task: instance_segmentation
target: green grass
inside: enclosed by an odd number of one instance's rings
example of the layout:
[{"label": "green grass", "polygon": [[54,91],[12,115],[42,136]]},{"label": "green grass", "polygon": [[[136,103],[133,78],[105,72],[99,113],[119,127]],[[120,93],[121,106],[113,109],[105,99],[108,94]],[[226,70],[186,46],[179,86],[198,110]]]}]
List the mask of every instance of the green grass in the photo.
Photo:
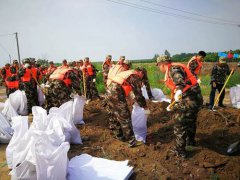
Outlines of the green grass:
[{"label": "green grass", "polygon": [[[161,73],[155,63],[133,63],[133,64],[132,68],[141,67],[139,66],[146,68],[148,73],[148,77],[150,84],[152,88],[160,88],[164,93],[169,95],[170,94],[170,90],[165,86],[163,82],[161,82],[159,81],[164,79],[164,74]],[[211,90],[210,81],[211,78],[210,75],[202,75],[201,80],[202,81],[201,86],[202,93],[204,96],[208,96],[209,95]],[[235,84],[240,84],[240,74],[239,72],[235,72],[230,79],[226,87],[229,88],[235,86],[237,85]],[[102,72],[98,72],[97,77],[97,88],[100,93],[104,93],[105,91],[104,84],[103,86],[103,81]],[[95,62],[97,63],[93,63],[98,70],[102,71],[102,63],[100,62]]]}]

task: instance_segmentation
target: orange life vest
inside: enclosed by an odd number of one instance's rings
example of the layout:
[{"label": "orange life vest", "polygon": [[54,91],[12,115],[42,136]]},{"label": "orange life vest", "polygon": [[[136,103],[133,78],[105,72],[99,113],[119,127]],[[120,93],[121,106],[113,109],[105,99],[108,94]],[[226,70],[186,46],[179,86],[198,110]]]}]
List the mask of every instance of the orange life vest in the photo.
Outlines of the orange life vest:
[{"label": "orange life vest", "polygon": [[188,62],[187,66],[188,70],[190,68],[190,64],[192,61],[196,61],[198,65],[198,67],[194,70],[194,74],[197,75],[198,75],[198,74],[202,67],[202,63],[197,56],[192,57],[194,58],[190,58],[192,59]]},{"label": "orange life vest", "polygon": [[196,78],[186,66],[182,64],[178,63],[172,63],[168,65],[168,68],[165,75],[165,85],[173,92],[171,93],[175,93],[176,87],[176,86],[169,74],[170,72],[169,73],[171,66],[178,66],[182,67],[187,76],[185,80],[185,82],[190,81],[191,85],[186,84],[185,89],[184,87],[183,92],[185,92],[190,88],[196,85],[197,84],[197,80]]},{"label": "orange life vest", "polygon": [[86,66],[87,70],[87,74],[90,76],[91,76],[95,73],[93,73],[93,68],[91,64],[89,64]]},{"label": "orange life vest", "polygon": [[108,86],[112,83],[110,82],[115,82],[120,85],[122,86],[120,87],[122,87],[124,91],[126,96],[130,95],[129,94],[132,90],[132,86],[126,81],[131,75],[136,74],[138,73],[134,70],[129,70],[125,71],[123,67],[120,65],[116,65],[114,66],[112,67],[114,68],[111,68],[108,75],[107,86]]},{"label": "orange life vest", "polygon": [[38,69],[34,67],[31,68],[32,77],[37,80],[37,73]]},{"label": "orange life vest", "polygon": [[70,86],[72,82],[71,79],[68,78],[68,72],[73,70],[71,69],[73,68],[58,68],[50,75],[50,79],[55,80],[62,80],[68,88],[69,84]]},{"label": "orange life vest", "polygon": [[10,68],[6,68],[5,66],[6,75],[5,79],[6,79],[11,76],[11,73]]},{"label": "orange life vest", "polygon": [[30,82],[32,75],[31,76],[31,72],[32,74],[31,69],[27,68],[26,67],[25,72],[22,78],[21,77],[22,82]]},{"label": "orange life vest", "polygon": [[5,82],[7,86],[9,89],[14,89],[12,88],[18,89],[19,87],[19,81],[10,81],[6,80]]}]

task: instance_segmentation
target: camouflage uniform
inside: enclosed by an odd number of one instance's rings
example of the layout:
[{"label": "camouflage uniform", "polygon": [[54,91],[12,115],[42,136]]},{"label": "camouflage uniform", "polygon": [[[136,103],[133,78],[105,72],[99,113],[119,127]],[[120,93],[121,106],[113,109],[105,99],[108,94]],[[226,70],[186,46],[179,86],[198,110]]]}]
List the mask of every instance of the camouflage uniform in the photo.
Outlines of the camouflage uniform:
[{"label": "camouflage uniform", "polygon": [[[231,74],[230,73],[230,70],[228,65],[225,63],[218,63],[213,67],[211,75],[211,88],[210,99],[210,103],[209,108],[210,108],[214,105],[215,93],[217,89],[220,92],[223,87],[226,80],[227,75]],[[225,96],[225,87],[219,99],[218,105],[223,107],[223,100]],[[213,83],[217,84],[216,85],[216,87],[213,87]]]},{"label": "camouflage uniform", "polygon": [[[11,66],[10,69],[11,74],[15,74],[13,75],[11,75],[11,76],[7,78],[7,81],[11,82],[15,81],[19,81],[18,75],[17,74],[18,68],[13,66]],[[8,98],[10,94],[15,92],[17,89],[18,88],[8,88],[8,92],[7,96]]]},{"label": "camouflage uniform", "polygon": [[147,70],[146,69],[142,67],[137,67],[139,68],[134,69],[143,73],[142,84],[143,84],[147,87],[146,88],[149,99],[153,99],[153,97],[150,86],[147,74]]},{"label": "camouflage uniform", "polygon": [[71,84],[67,87],[65,83],[61,80],[51,80],[47,83],[50,87],[46,89],[45,95],[46,101],[45,108],[49,111],[50,108],[53,107],[59,107],[64,103],[72,99],[70,98],[71,93],[76,93],[79,95],[81,95],[80,82],[80,80],[78,76],[73,71],[69,71],[71,72],[68,72],[68,78],[71,80]]},{"label": "camouflage uniform", "polygon": [[198,76],[199,75],[195,74],[196,67],[197,69],[199,65],[198,64],[196,60],[192,60],[189,64],[189,69],[193,75],[195,75],[197,78]]},{"label": "camouflage uniform", "polygon": [[[122,87],[118,84],[114,82],[112,82],[107,88],[106,97],[107,105],[107,109],[109,116],[109,127],[113,132],[114,136],[118,139],[123,140],[135,140],[135,138],[133,132],[131,121],[131,114],[128,108],[128,106],[125,93]],[[141,81],[139,77],[133,73],[126,81],[132,86],[132,90],[135,96],[135,99],[139,106],[144,107],[146,106],[146,102],[144,97],[143,96],[141,90]]]},{"label": "camouflage uniform", "polygon": [[[179,152],[180,153],[185,152],[185,148],[186,144],[191,145],[195,145],[196,124],[197,116],[198,113],[203,103],[203,99],[199,85],[197,84],[189,89],[185,92],[184,92],[182,96],[182,100],[175,105],[173,109],[172,119],[176,121],[176,123],[174,127],[174,133],[176,136],[176,143],[175,147],[178,153]],[[186,85],[185,81],[186,77],[186,75],[184,71],[181,67],[177,66],[171,66],[170,71],[170,76],[175,84],[177,89],[183,90],[183,89]]]},{"label": "camouflage uniform", "polygon": [[109,69],[111,68],[111,64],[109,62],[109,64],[105,62],[104,61],[102,68],[103,76],[103,80],[105,88],[106,88],[106,84],[107,82]]},{"label": "camouflage uniform", "polygon": [[[5,68],[4,66],[1,70],[1,74],[2,80],[4,83],[6,78],[7,73]],[[7,98],[9,95],[9,89],[5,83],[6,92]]]},{"label": "camouflage uniform", "polygon": [[92,65],[91,65],[93,69],[93,75],[89,75],[86,69],[85,73],[86,71],[85,76],[85,81],[86,91],[86,95],[87,99],[88,99],[92,100],[96,98],[100,98],[99,93],[98,95],[98,91],[96,87],[96,77],[97,69]]},{"label": "camouflage uniform", "polygon": [[[28,82],[24,82],[20,81],[19,89],[25,91],[25,92],[27,99],[27,105],[28,113],[31,113],[32,112],[32,108],[33,106],[37,106],[38,105],[37,92],[37,86],[35,81],[33,77],[31,75],[30,81]],[[26,71],[26,69],[27,68],[23,67],[19,69],[18,74],[19,78],[23,77]],[[30,66],[29,69],[31,68]]]}]

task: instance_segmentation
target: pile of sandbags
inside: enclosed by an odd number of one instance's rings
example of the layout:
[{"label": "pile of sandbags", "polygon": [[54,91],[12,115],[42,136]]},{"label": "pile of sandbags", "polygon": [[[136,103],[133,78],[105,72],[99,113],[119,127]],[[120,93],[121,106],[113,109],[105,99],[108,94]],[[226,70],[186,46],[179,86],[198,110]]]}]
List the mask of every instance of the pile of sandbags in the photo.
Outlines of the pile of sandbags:
[{"label": "pile of sandbags", "polygon": [[62,179],[66,179],[68,157],[67,159],[67,153],[69,149],[69,143],[80,144],[82,143],[80,134],[73,122],[73,101],[68,101],[58,108],[51,108],[48,116],[46,110],[40,107],[36,106],[32,108],[33,116],[33,121],[30,127],[28,128],[28,116],[17,116],[12,118],[14,134],[6,150],[6,157],[9,168],[13,170],[10,173],[13,179],[53,179],[57,180]]},{"label": "pile of sandbags", "polygon": [[0,144],[3,143],[9,143],[10,140],[13,134],[13,129],[12,129],[9,121],[0,111]]},{"label": "pile of sandbags", "polygon": [[11,94],[10,94],[9,98],[5,101],[4,108],[2,111],[3,115],[9,120],[11,120],[11,118],[20,115],[26,115],[28,114],[27,105],[27,99],[26,95],[24,91],[23,91],[18,90]]}]

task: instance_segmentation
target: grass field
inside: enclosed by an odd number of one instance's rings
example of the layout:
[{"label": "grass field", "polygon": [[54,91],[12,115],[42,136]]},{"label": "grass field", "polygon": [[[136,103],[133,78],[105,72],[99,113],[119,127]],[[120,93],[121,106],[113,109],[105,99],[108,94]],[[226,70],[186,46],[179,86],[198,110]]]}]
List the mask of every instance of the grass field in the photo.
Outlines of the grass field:
[{"label": "grass field", "polygon": [[[165,94],[170,94],[170,92],[168,88],[161,82],[159,81],[164,79],[164,74],[163,74],[159,71],[157,65],[156,67],[155,63],[133,63],[133,67],[131,68],[135,68],[141,66],[147,69],[149,81],[152,88],[158,88],[162,89]],[[204,96],[208,96],[210,93],[211,88],[210,85],[210,76],[211,70],[214,64],[215,63],[208,63],[207,66],[205,66],[203,70],[204,74],[202,76],[201,81],[202,81],[201,85],[202,93]],[[227,85],[227,89],[228,88],[235,86],[237,85],[235,84],[240,84],[240,74],[239,70],[237,71],[236,71],[230,79]],[[97,87],[100,93],[104,93],[105,91],[103,83],[102,73],[100,71],[97,76]],[[94,64],[98,70],[102,71],[102,63],[98,62],[100,63],[94,63]]]}]

